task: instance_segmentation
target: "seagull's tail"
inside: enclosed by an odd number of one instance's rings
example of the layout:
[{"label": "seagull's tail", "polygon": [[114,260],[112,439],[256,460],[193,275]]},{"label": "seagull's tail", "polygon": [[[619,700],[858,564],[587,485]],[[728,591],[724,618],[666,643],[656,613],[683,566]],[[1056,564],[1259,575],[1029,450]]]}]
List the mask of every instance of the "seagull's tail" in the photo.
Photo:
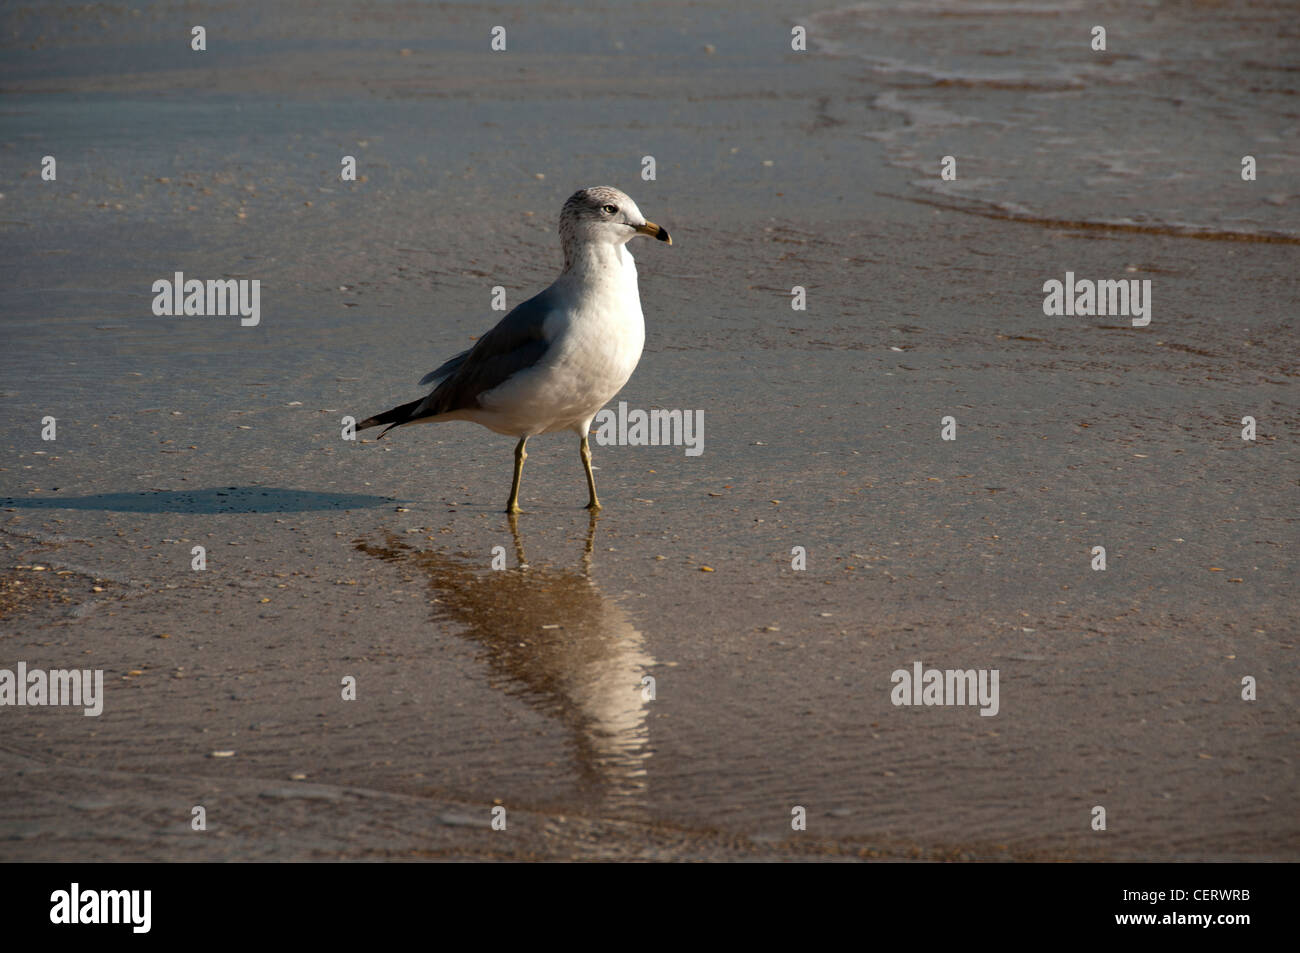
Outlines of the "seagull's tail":
[{"label": "seagull's tail", "polygon": [[420,398],[403,404],[377,415],[371,417],[355,425],[358,431],[371,427],[387,424],[388,426],[379,435],[379,440],[391,429],[410,421],[417,407],[423,402],[425,398]]}]

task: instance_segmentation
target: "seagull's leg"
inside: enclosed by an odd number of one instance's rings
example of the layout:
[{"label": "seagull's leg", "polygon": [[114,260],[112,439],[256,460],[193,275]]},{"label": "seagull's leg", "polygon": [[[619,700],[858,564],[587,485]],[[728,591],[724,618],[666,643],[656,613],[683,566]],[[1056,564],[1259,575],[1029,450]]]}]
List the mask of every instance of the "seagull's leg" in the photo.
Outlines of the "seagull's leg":
[{"label": "seagull's leg", "polygon": [[515,465],[511,493],[507,505],[506,512],[510,514],[517,514],[521,511],[518,505],[518,496],[523,466],[527,456],[525,445],[528,436],[522,436],[515,450]]},{"label": "seagull's leg", "polygon": [[588,436],[584,433],[581,438],[580,451],[581,457],[584,464],[590,495],[590,499],[586,508],[593,511],[600,510],[602,505],[598,501],[591,464],[591,455],[588,440]]}]

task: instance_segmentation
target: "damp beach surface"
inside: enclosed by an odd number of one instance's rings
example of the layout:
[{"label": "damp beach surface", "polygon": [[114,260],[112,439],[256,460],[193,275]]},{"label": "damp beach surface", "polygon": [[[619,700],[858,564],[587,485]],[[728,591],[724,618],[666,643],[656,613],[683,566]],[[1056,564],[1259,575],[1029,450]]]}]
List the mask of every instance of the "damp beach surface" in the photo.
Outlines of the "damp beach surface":
[{"label": "damp beach surface", "polygon": [[[1107,18],[1109,54],[1090,59],[1091,12],[943,15],[942,4],[877,10],[829,10],[802,19],[777,4],[614,5],[603,15],[501,8],[508,51],[491,53],[487,21],[458,7],[391,5],[354,19],[332,5],[305,5],[290,19],[239,6],[237,38],[209,24],[207,53],[190,52],[178,4],[146,4],[93,22],[31,4],[5,8],[0,113],[0,335],[0,668],[104,670],[103,710],[0,706],[0,860],[643,859],[1298,860],[1295,631],[1297,256],[1294,120],[1276,105],[1297,84],[1266,39],[1294,29],[1284,8],[1157,5],[1126,48],[1122,13]],[[513,306],[548,285],[561,265],[555,217],[571,191],[605,182],[624,189],[675,244],[634,243],[648,339],[639,368],[610,408],[703,414],[702,453],[671,445],[592,446],[603,513],[589,519],[576,438],[562,433],[530,440],[516,532],[504,514],[514,441],[463,423],[342,440],[343,424],[420,395],[414,381],[494,324],[493,287]],[[260,281],[260,319],[155,316],[152,283],[174,276]],[[1044,314],[1044,282],[1150,280],[1150,319]],[[998,706],[894,704],[895,674],[997,670]],[[1065,99],[1103,133],[1077,136],[1053,105]],[[809,26],[808,52],[790,50],[791,27]],[[943,155],[957,154],[957,181],[939,179]],[[1241,180],[1240,157],[1258,157],[1258,180]]]}]

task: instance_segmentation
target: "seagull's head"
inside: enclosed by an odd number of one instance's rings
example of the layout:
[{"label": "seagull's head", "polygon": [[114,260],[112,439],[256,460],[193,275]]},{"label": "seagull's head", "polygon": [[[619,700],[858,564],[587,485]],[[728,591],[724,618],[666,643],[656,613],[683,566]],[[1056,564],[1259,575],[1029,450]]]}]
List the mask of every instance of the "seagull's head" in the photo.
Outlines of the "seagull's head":
[{"label": "seagull's head", "polygon": [[647,221],[631,198],[618,189],[606,185],[579,190],[565,202],[560,218],[559,229],[563,243],[567,246],[571,242],[598,242],[621,246],[639,234],[672,244],[668,231],[653,222]]}]

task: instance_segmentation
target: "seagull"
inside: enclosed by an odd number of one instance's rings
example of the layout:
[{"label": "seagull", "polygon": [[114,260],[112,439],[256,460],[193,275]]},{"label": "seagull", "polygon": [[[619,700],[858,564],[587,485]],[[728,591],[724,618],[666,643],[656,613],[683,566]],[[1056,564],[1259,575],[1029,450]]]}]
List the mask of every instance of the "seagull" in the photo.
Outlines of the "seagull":
[{"label": "seagull", "polygon": [[580,435],[580,451],[590,495],[588,510],[599,511],[587,433],[597,412],[621,390],[637,366],[644,344],[644,325],[633,258],[625,246],[634,237],[647,236],[672,245],[668,231],[645,219],[633,200],[617,188],[600,186],[579,190],[564,203],[558,224],[565,264],[558,278],[544,291],[517,306],[470,348],[450,358],[419,381],[419,385],[438,383],[430,394],[366,419],[356,430],[387,424],[380,436],[403,424],[468,420],[501,434],[518,437],[512,486],[505,512],[519,514],[518,497],[528,437],[570,429]]}]

